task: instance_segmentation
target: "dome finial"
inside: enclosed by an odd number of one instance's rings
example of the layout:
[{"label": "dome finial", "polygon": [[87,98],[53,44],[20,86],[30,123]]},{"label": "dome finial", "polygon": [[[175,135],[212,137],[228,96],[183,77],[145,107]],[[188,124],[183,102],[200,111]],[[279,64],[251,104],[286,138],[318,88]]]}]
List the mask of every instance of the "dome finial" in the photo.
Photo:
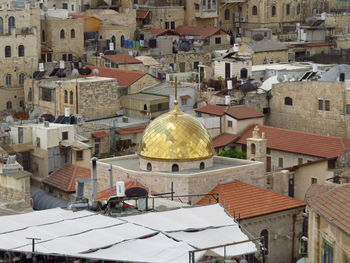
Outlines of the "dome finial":
[{"label": "dome finial", "polygon": [[175,77],[175,81],[173,82],[175,89],[174,104],[175,107],[174,108],[175,111],[179,111],[178,106],[178,102],[177,98],[178,96],[177,92],[178,84],[181,84],[177,81],[177,77]]}]

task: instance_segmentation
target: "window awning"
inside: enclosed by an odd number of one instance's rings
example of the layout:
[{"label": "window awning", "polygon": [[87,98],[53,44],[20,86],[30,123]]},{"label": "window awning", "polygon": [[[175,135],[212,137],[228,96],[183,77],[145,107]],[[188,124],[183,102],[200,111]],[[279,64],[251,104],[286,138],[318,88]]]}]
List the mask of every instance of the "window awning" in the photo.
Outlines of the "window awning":
[{"label": "window awning", "polygon": [[102,138],[111,136],[107,133],[108,132],[102,131],[98,132],[92,132],[91,135],[93,138]]},{"label": "window awning", "polygon": [[182,99],[186,99],[184,100],[189,99],[193,98],[189,95],[184,95],[179,97]]}]

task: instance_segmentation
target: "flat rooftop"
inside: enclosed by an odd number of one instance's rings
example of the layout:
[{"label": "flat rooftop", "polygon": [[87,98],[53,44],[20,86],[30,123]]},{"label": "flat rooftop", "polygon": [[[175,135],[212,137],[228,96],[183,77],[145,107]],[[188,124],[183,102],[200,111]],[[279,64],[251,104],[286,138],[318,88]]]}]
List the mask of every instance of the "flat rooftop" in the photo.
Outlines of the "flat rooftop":
[{"label": "flat rooftop", "polygon": [[162,99],[164,99],[167,97],[158,95],[145,94],[141,93],[143,94],[137,93],[139,94],[132,94],[124,96],[124,98],[138,99],[141,100],[146,101],[150,101]]},{"label": "flat rooftop", "polygon": [[[155,94],[159,95],[168,96],[168,97],[175,94],[175,88],[171,83],[167,82],[163,83],[161,83],[142,90],[140,95],[147,94]],[[187,85],[181,84],[178,87],[178,94],[186,93],[187,90],[195,88],[195,85],[198,85],[197,83],[194,85],[188,84]]]},{"label": "flat rooftop", "polygon": [[139,119],[128,117],[128,122],[123,122],[123,116],[119,116],[121,117],[116,117],[103,119],[95,120],[85,121],[86,124],[90,124],[105,125],[110,127],[121,128],[125,128],[139,126],[146,124],[148,124],[150,120],[148,119]]},{"label": "flat rooftop", "polygon": [[[213,166],[203,169],[205,170],[197,169],[193,169],[183,170],[175,173],[178,174],[192,174],[202,172],[214,171],[216,170],[235,167],[249,165],[253,164],[258,162],[229,158],[225,158],[214,156],[213,161]],[[148,171],[141,170],[139,166],[139,157],[136,155],[130,155],[129,158],[118,157],[99,160],[99,162],[103,163],[107,163],[112,165],[121,167],[125,169],[137,172],[146,172]],[[156,173],[171,174],[175,174],[172,172],[154,172]]]}]

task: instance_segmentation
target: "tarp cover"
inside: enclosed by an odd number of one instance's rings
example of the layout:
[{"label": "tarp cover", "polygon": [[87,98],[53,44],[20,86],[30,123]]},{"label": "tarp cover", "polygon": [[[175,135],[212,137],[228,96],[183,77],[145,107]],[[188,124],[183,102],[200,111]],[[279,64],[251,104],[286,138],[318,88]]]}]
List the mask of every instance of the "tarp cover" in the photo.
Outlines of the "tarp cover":
[{"label": "tarp cover", "polygon": [[[0,217],[0,249],[13,251],[30,252],[32,248],[29,238],[41,238],[35,242],[35,249],[36,253],[127,262],[165,262],[174,263],[187,262],[190,250],[225,244],[240,241],[248,240],[247,236],[242,232],[238,225],[225,211],[219,204],[205,206],[182,208],[164,212],[154,212],[133,216],[115,218],[101,215],[87,211],[74,212],[58,208],[17,215]],[[258,250],[251,241],[226,248],[226,255],[233,256],[254,253]],[[207,252],[211,254],[225,255],[222,248]],[[196,260],[200,259],[206,252],[196,253]]]}]

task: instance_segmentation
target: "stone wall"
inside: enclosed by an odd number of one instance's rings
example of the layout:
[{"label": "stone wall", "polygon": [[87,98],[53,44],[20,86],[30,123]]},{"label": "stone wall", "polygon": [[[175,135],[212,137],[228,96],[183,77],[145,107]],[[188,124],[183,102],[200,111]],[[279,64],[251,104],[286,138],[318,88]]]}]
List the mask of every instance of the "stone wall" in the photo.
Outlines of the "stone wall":
[{"label": "stone wall", "polygon": [[[127,169],[113,164],[113,160],[124,160],[137,158],[136,154],[127,156],[107,159],[97,163],[98,185],[98,192],[108,188],[109,186],[109,173],[108,168],[110,162],[113,166],[113,184],[117,181],[126,181],[135,179],[140,183],[148,187],[150,191],[149,192],[163,193],[171,191],[171,183],[173,182],[175,194],[176,195],[201,194],[210,192],[218,183],[226,181],[230,179],[237,179],[243,182],[255,185],[261,187],[265,187],[265,180],[263,163],[257,162],[252,162],[244,160],[236,160],[231,158],[219,157],[213,157],[218,161],[222,159],[233,162],[247,163],[247,165],[240,165],[227,168],[212,170],[206,170],[190,173],[182,173],[180,172],[172,173],[150,172]],[[85,185],[85,196],[91,200],[92,188],[91,181]],[[192,203],[199,201],[199,197],[189,198]],[[183,201],[188,199],[184,198]]]},{"label": "stone wall", "polygon": [[[347,82],[333,82],[308,81],[304,82],[294,82],[275,84],[272,89],[272,97],[270,101],[270,106],[271,112],[266,121],[267,125],[288,129],[297,130],[326,135],[350,138],[350,131],[347,124],[350,116],[346,113],[345,106],[350,102],[350,92],[346,90]],[[325,100],[330,100],[330,111],[318,110],[318,106],[319,100],[323,100],[323,105]],[[293,106],[284,105],[284,100],[287,96],[293,99]]]},{"label": "stone wall", "polygon": [[148,74],[147,74],[132,84],[128,87],[128,94],[133,94],[138,93],[143,89],[147,88],[160,83],[160,81],[154,77]]},{"label": "stone wall", "polygon": [[[299,254],[299,241],[302,235],[302,223],[303,219],[302,215],[304,207],[279,212],[267,215],[258,216],[251,218],[240,220],[240,225],[255,237],[261,236],[261,231],[265,229],[268,231],[269,238],[268,239],[268,249],[267,262],[279,263],[294,262],[293,257],[297,257]],[[293,216],[296,216],[294,235],[293,234]],[[292,254],[292,249],[293,243],[294,241],[294,254]]]},{"label": "stone wall", "polygon": [[[184,25],[184,7],[182,6],[175,6],[157,7],[147,6],[146,10],[149,10],[151,19],[150,24],[151,27],[154,28],[171,29],[171,22],[175,22],[173,30],[174,29],[178,26],[180,26]],[[166,28],[166,22],[168,22],[169,26],[170,27]],[[141,9],[142,11],[142,7],[141,5]]]},{"label": "stone wall", "polygon": [[30,204],[30,178],[31,174],[27,172],[23,171],[18,173],[12,174],[1,174],[0,177],[0,197],[2,200],[9,201],[18,201],[22,200],[26,202],[28,204]]}]

